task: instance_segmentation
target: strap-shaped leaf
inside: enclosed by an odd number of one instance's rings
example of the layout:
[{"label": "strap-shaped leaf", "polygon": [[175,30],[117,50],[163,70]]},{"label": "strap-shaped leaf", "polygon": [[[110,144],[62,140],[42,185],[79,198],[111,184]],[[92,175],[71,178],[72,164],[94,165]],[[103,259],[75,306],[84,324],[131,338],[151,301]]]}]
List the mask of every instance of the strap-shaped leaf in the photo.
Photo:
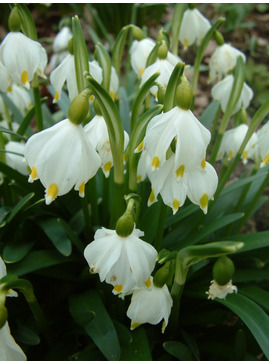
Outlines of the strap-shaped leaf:
[{"label": "strap-shaped leaf", "polygon": [[104,46],[100,43],[99,43],[95,46],[98,62],[99,64],[102,69],[103,73],[103,77],[102,84],[103,88],[108,92],[109,92],[111,75],[111,60],[109,55],[107,51]]},{"label": "strap-shaped leaf", "polygon": [[177,87],[179,83],[180,77],[181,77],[183,73],[185,68],[185,64],[181,62],[179,62],[175,67],[169,79],[167,87],[165,94],[164,103],[164,112],[166,112],[172,109],[175,105],[175,95]]},{"label": "strap-shaped leaf", "polygon": [[258,305],[248,298],[238,293],[239,294],[228,295],[225,300],[217,299],[215,300],[227,307],[240,317],[240,318],[246,325],[252,333],[255,338],[263,351],[268,360],[269,358],[269,347],[268,343],[269,323],[269,317]]},{"label": "strap-shaped leaf", "polygon": [[178,44],[180,28],[184,13],[186,8],[186,4],[182,3],[179,3],[175,5],[172,21],[171,38],[171,50],[173,54],[177,55],[178,53]]},{"label": "strap-shaped leaf", "polygon": [[130,29],[132,28],[132,25],[128,25],[124,27],[123,27],[119,33],[118,34],[113,47],[112,54],[112,61],[113,65],[115,68],[118,75],[119,77],[120,73],[120,69],[122,57],[123,52],[125,43],[126,42],[126,38]]},{"label": "strap-shaped leaf", "polygon": [[35,24],[30,11],[25,4],[16,4],[17,8],[18,8],[21,21],[21,27],[24,34],[28,37],[34,40],[37,40],[37,33]]}]

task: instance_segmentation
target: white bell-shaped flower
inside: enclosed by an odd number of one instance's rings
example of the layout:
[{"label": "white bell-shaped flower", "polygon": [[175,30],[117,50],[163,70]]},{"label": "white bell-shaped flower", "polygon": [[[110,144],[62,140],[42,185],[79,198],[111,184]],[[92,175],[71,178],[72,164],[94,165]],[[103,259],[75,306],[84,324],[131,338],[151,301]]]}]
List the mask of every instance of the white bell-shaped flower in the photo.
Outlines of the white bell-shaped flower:
[{"label": "white bell-shaped flower", "polygon": [[29,179],[29,183],[39,178],[46,189],[46,204],[50,204],[56,197],[67,193],[74,187],[78,191],[80,196],[84,197],[85,183],[94,176],[101,164],[100,158],[94,148],[89,141],[82,126],[73,124],[69,119],[65,119],[49,128],[33,135],[26,143],[25,157],[27,162],[31,169],[31,173]]},{"label": "white bell-shaped flower", "polygon": [[127,311],[127,315],[131,320],[131,330],[132,330],[144,323],[148,323],[153,325],[157,324],[163,320],[162,329],[163,333],[167,325],[173,303],[173,301],[167,286],[166,284],[160,288],[155,286],[152,277],[151,278],[152,283],[148,289],[144,288],[137,290],[135,290],[132,296],[130,305]]},{"label": "white bell-shaped flower", "polygon": [[28,175],[29,172],[27,168],[27,164],[24,157],[25,151],[25,143],[18,142],[14,141],[9,141],[5,146],[5,151],[8,153],[5,153],[6,164],[20,173],[24,175]]},{"label": "white bell-shaped flower", "polygon": [[[112,65],[111,69],[110,82],[109,90],[109,94],[113,100],[118,93],[119,91],[119,80],[118,76],[114,67]],[[102,83],[103,77],[103,71],[96,60],[89,62],[89,70],[92,77],[100,84]]]},{"label": "white bell-shaped flower", "polygon": [[179,179],[183,176],[184,172],[193,167],[201,164],[205,158],[206,149],[211,137],[210,131],[203,126],[190,110],[185,110],[177,106],[169,111],[156,116],[152,118],[147,127],[143,145],[143,149],[146,149],[150,155],[152,159],[151,165],[153,170],[154,170],[161,166],[166,160],[166,153],[172,141],[175,140],[175,172],[178,179]]},{"label": "white bell-shaped flower", "polygon": [[199,45],[200,43],[211,26],[210,22],[204,17],[198,9],[187,9],[184,13],[182,21],[180,28],[179,37],[179,41],[183,44],[185,49],[194,44]]},{"label": "white bell-shaped flower", "polygon": [[73,35],[71,30],[68,26],[64,26],[57,34],[54,39],[52,47],[54,52],[57,53],[67,50],[69,41]]},{"label": "white bell-shaped flower", "polygon": [[35,73],[44,78],[47,78],[44,74],[44,70],[47,64],[47,55],[45,50],[40,43],[31,39],[19,32],[11,32],[6,35],[0,47],[0,61],[7,70],[9,75],[14,83],[17,83],[22,85],[29,89],[32,80]]},{"label": "white bell-shaped flower", "polygon": [[97,230],[94,237],[94,241],[89,244],[85,249],[84,254],[85,258],[89,264],[91,273],[98,273],[101,281],[105,281],[114,286],[113,291],[114,294],[127,294],[136,287],[147,287],[151,286],[150,275],[154,269],[157,252],[152,246],[139,238],[145,234],[136,227],[128,237],[120,237],[114,230],[103,228]]},{"label": "white bell-shaped flower", "polygon": [[[171,56],[168,60],[168,55],[167,58],[163,59],[159,59],[159,58],[152,64],[145,69],[141,78],[141,81],[140,88],[154,73],[159,72],[160,74],[156,80],[160,85],[166,89],[168,84],[169,79],[174,69],[175,65],[179,62],[181,62],[180,58],[176,56]],[[155,96],[156,99],[157,97],[158,87],[155,85],[150,88],[150,90],[151,94]]]},{"label": "white bell-shaped flower", "polygon": [[4,326],[0,329],[0,361],[26,361],[27,359],[24,353],[17,343],[15,341],[12,335],[11,334],[8,322],[6,322]]},{"label": "white bell-shaped flower", "polygon": [[[108,177],[110,173],[110,170],[113,165],[113,159],[111,149],[108,132],[107,126],[103,116],[96,115],[84,128],[85,132],[87,135],[91,144],[97,151],[102,161],[101,166],[102,170],[106,177]],[[128,133],[124,130],[124,151],[127,146],[129,141],[129,137]]]},{"label": "white bell-shaped flower", "polygon": [[[221,107],[222,112],[225,112],[226,110],[229,99],[231,93],[234,80],[234,76],[232,75],[227,75],[224,79],[214,85],[211,90],[211,93],[214,100],[219,100]],[[251,88],[244,82],[241,94],[233,112],[233,114],[240,110],[241,107],[244,107],[244,109],[247,109],[253,96],[253,92]]]},{"label": "white bell-shaped flower", "polygon": [[10,90],[7,94],[8,97],[21,112],[24,116],[25,115],[27,111],[33,107],[29,91],[24,88],[24,87],[14,84],[13,83],[11,87],[10,85]]},{"label": "white bell-shaped flower", "polygon": [[[218,160],[222,159],[226,154],[229,161],[233,159],[237,154],[242,143],[246,135],[248,130],[248,126],[246,124],[242,124],[234,128],[226,131],[225,130],[221,143],[217,157],[217,161]],[[243,161],[243,165],[247,163],[248,158],[252,158],[255,152],[254,148],[257,140],[257,134],[253,133],[244,150],[241,157]]]},{"label": "white bell-shaped flower", "polygon": [[255,148],[255,152],[258,158],[262,161],[259,167],[263,167],[267,165],[269,161],[269,141],[268,143],[269,137],[269,121],[265,124],[264,124],[262,128],[258,131],[257,136],[257,140]]},{"label": "white bell-shaped flower", "polygon": [[62,62],[51,72],[50,77],[50,81],[55,91],[54,100],[53,98],[53,103],[55,103],[59,100],[61,96],[61,92],[65,82],[66,82],[67,87],[70,100],[72,101],[74,97],[78,95],[77,81],[76,78],[75,66],[74,55],[69,54],[68,56],[64,58]]},{"label": "white bell-shaped flower", "polygon": [[237,288],[236,286],[232,284],[232,280],[231,280],[227,283],[224,285],[220,285],[214,280],[212,280],[209,289],[206,293],[208,295],[208,299],[210,299],[214,300],[215,298],[224,299],[226,298],[227,294],[237,293]]},{"label": "white bell-shaped flower", "polygon": [[209,83],[215,80],[219,81],[231,71],[235,67],[237,58],[240,54],[243,58],[244,62],[246,61],[246,57],[244,53],[229,44],[225,43],[225,44],[218,46],[213,53],[210,59],[209,66]]},{"label": "white bell-shaped flower", "polygon": [[130,49],[131,65],[136,74],[137,74],[138,78],[141,78],[145,70],[146,66],[147,59],[155,44],[154,40],[150,38],[145,38],[141,40],[140,41],[136,40],[133,41]]}]

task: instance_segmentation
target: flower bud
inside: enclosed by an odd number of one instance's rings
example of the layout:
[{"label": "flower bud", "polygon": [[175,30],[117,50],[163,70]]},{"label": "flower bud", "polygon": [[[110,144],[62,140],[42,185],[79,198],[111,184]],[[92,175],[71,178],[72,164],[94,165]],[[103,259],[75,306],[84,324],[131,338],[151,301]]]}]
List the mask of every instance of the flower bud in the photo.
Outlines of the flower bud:
[{"label": "flower bud", "polygon": [[171,270],[170,269],[171,265],[171,261],[168,261],[155,273],[153,278],[153,282],[156,287],[162,288],[166,283],[170,277]]},{"label": "flower bud", "polygon": [[6,322],[8,317],[8,313],[6,307],[4,306],[0,306],[0,329],[4,326]]},{"label": "flower bud", "polygon": [[158,103],[162,104],[164,103],[165,93],[166,90],[165,89],[162,85],[158,84],[158,90],[157,95]]},{"label": "flower bud", "polygon": [[162,44],[160,46],[158,50],[158,55],[159,59],[166,59],[167,57],[168,52],[168,48],[166,43],[163,39],[162,41]]},{"label": "flower bud", "polygon": [[177,106],[181,108],[181,109],[188,110],[191,108],[193,97],[192,90],[190,85],[186,77],[182,75],[180,84],[177,86],[176,93],[175,97]]},{"label": "flower bud", "polygon": [[169,49],[170,44],[170,40],[169,33],[166,31],[162,29],[159,32],[156,40],[158,41],[156,42],[165,41],[166,44]]},{"label": "flower bud", "polygon": [[85,119],[87,116],[89,109],[89,100],[90,90],[88,89],[84,89],[79,95],[75,96],[70,105],[68,111],[68,119],[73,123],[77,125],[81,124]]},{"label": "flower bud", "polygon": [[133,232],[134,226],[134,220],[132,214],[125,212],[118,220],[116,226],[116,231],[117,235],[122,236],[120,237],[125,237],[129,236]]},{"label": "flower bud", "polygon": [[232,276],[234,272],[234,265],[231,259],[226,256],[221,256],[215,263],[213,267],[213,277],[216,282],[220,285],[222,286],[228,283],[232,278]]},{"label": "flower bud", "polygon": [[135,39],[137,39],[139,41],[143,39],[145,39],[145,33],[138,27],[134,25],[132,27],[132,33]]},{"label": "flower bud", "polygon": [[21,21],[18,8],[15,6],[12,10],[9,16],[8,21],[8,25],[11,32],[19,32],[20,30],[21,25]]},{"label": "flower bud", "polygon": [[68,50],[71,55],[74,55],[73,41],[73,37],[71,37],[68,42]]},{"label": "flower bud", "polygon": [[218,31],[215,31],[215,39],[218,46],[221,46],[225,43],[223,35]]},{"label": "flower bud", "polygon": [[188,3],[188,8],[192,10],[196,8],[196,3],[190,3],[189,5]]}]

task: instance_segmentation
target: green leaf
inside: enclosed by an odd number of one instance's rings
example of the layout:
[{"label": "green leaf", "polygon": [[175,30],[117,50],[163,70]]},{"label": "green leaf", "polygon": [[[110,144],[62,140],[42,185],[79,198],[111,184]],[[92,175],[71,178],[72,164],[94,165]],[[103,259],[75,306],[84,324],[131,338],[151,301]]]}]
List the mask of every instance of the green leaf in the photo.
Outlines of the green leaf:
[{"label": "green leaf", "polygon": [[27,138],[18,134],[13,131],[2,126],[0,126],[0,132],[1,132],[13,135],[15,137],[21,139],[25,141],[27,140]]},{"label": "green leaf", "polygon": [[244,242],[244,245],[240,252],[241,253],[253,250],[262,248],[269,247],[269,229],[268,231],[246,234],[242,234],[234,236],[232,236],[226,237],[230,240],[236,241],[240,241]]},{"label": "green leaf", "polygon": [[33,241],[10,241],[5,246],[3,250],[3,259],[8,263],[14,263],[19,261],[23,259],[30,251],[35,244],[35,242]]},{"label": "green leaf", "polygon": [[8,223],[10,223],[13,219],[23,208],[34,196],[36,194],[32,193],[30,193],[28,194],[22,198],[10,212],[10,213],[6,221]]},{"label": "green leaf", "polygon": [[16,339],[26,345],[34,346],[39,344],[40,342],[40,338],[37,333],[30,328],[19,324],[17,329],[16,332]]},{"label": "green leaf", "polygon": [[269,358],[269,347],[268,343],[269,335],[269,318],[267,314],[255,303],[248,298],[244,296],[239,293],[236,294],[228,295],[225,300],[217,299],[215,300],[227,307],[235,313],[246,325],[252,333],[255,338],[263,351],[268,360]]},{"label": "green leaf", "polygon": [[77,323],[84,328],[87,333],[91,338],[108,361],[109,360],[119,360],[120,356],[120,348],[118,338],[113,324],[107,312],[99,295],[96,291],[91,290],[81,294],[75,295],[70,298],[70,311],[72,316]]},{"label": "green leaf", "polygon": [[111,60],[109,55],[107,51],[101,43],[98,43],[95,47],[97,58],[99,64],[102,69],[103,73],[102,72],[103,76],[102,85],[105,90],[109,93],[111,76]]},{"label": "green leaf", "polygon": [[121,345],[129,345],[133,340],[131,332],[128,328],[119,322],[115,320],[113,320],[113,323],[116,330],[119,341]]},{"label": "green leaf", "polygon": [[257,286],[244,286],[240,287],[240,293],[248,297],[257,303],[262,306],[267,310],[269,310],[269,292]]},{"label": "green leaf", "polygon": [[174,341],[167,341],[163,343],[163,345],[164,349],[170,354],[175,357],[179,360],[184,361],[191,361],[193,360],[193,356],[189,348],[184,344],[180,342]]},{"label": "green leaf", "polygon": [[113,47],[112,54],[112,61],[113,65],[115,68],[118,75],[119,77],[120,73],[120,69],[122,57],[123,52],[126,39],[129,29],[131,29],[132,25],[126,25],[128,26],[124,26],[118,34]]},{"label": "green leaf", "polygon": [[183,16],[186,8],[186,4],[182,3],[178,3],[175,7],[172,20],[171,39],[171,50],[173,54],[177,55],[178,53],[178,48],[179,36],[180,28]]},{"label": "green leaf", "polygon": [[69,225],[63,220],[59,218],[57,220],[58,225],[59,224],[60,224],[66,233],[67,235],[73,243],[79,250],[81,252],[83,252],[85,248],[83,244],[78,237],[75,231],[73,231]]},{"label": "green leaf", "polygon": [[15,105],[11,99],[7,96],[7,94],[0,92],[2,93],[0,93],[3,99],[7,105],[9,109],[12,113],[16,121],[20,124],[22,122],[23,118],[23,117],[20,111]]},{"label": "green leaf", "polygon": [[49,238],[55,247],[61,254],[65,256],[69,256],[71,254],[72,250],[72,246],[71,242],[66,233],[65,229],[64,229],[62,224],[59,224],[57,220],[55,218],[52,218],[48,219],[43,219],[38,221],[37,224],[41,227],[44,232]]},{"label": "green leaf", "polygon": [[145,331],[144,328],[140,327],[135,329],[132,333],[132,342],[128,345],[120,347],[122,352],[121,357],[121,361],[152,361],[151,352],[147,336]]},{"label": "green leaf", "polygon": [[207,128],[209,129],[213,121],[216,116],[219,109],[220,104],[218,100],[213,100],[206,108],[203,112],[201,116],[199,117],[199,121]]},{"label": "green leaf", "polygon": [[21,261],[8,266],[8,273],[14,275],[21,276],[38,270],[60,264],[73,262],[76,260],[72,257],[65,257],[56,251],[54,250],[42,250],[36,251],[30,253]]}]

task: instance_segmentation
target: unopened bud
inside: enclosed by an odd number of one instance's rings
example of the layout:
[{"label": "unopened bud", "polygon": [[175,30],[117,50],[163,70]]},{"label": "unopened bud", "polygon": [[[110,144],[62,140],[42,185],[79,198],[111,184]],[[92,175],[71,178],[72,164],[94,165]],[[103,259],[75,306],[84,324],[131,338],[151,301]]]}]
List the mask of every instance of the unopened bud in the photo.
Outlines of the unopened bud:
[{"label": "unopened bud", "polygon": [[153,278],[153,282],[156,287],[162,288],[166,283],[170,277],[171,269],[170,271],[171,261],[168,261],[155,273]]},{"label": "unopened bud", "polygon": [[166,31],[162,29],[159,32],[156,40],[159,42],[160,41],[165,41],[166,44],[169,49],[170,44],[170,40],[169,33]]},{"label": "unopened bud", "polygon": [[21,25],[21,21],[18,8],[15,6],[12,10],[9,16],[8,21],[8,25],[11,32],[19,32],[20,30]]},{"label": "unopened bud", "polygon": [[179,85],[177,86],[176,93],[175,97],[177,106],[181,108],[181,109],[188,110],[191,108],[193,97],[193,95],[191,87],[186,77],[185,76],[181,76],[181,81]]},{"label": "unopened bud", "polygon": [[218,31],[215,31],[215,39],[218,46],[221,46],[225,43],[223,35]]},{"label": "unopened bud", "polygon": [[226,256],[221,256],[215,263],[213,267],[213,277],[214,279],[218,284],[222,286],[228,283],[232,278],[234,271],[234,264],[231,259]]},{"label": "unopened bud", "polygon": [[157,95],[158,103],[163,104],[164,102],[165,94],[166,90],[165,89],[161,84],[157,84],[158,88],[158,89]]},{"label": "unopened bud", "polygon": [[116,226],[116,231],[117,235],[122,236],[120,237],[125,237],[129,236],[133,232],[134,226],[134,220],[132,214],[128,213],[124,213],[118,220]]},{"label": "unopened bud", "polygon": [[139,41],[145,38],[145,33],[138,27],[134,25],[132,27],[132,31],[134,38],[138,40]]},{"label": "unopened bud", "polygon": [[158,50],[158,58],[161,59],[165,59],[167,58],[168,48],[166,43],[163,39],[162,42],[162,44],[160,46]]},{"label": "unopened bud", "polygon": [[89,100],[90,90],[88,89],[84,89],[79,95],[75,96],[70,105],[68,111],[68,119],[73,123],[77,125],[81,124],[85,119],[86,118],[89,111]]},{"label": "unopened bud", "polygon": [[190,3],[189,5],[188,3],[188,8],[192,10],[196,8],[196,3]]}]

